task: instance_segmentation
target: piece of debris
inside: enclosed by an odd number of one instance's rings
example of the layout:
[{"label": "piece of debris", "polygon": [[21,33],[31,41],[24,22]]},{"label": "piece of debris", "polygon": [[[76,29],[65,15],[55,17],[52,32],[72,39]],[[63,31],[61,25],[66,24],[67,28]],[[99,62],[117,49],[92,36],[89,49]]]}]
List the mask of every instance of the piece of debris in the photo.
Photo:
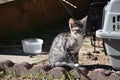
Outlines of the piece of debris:
[{"label": "piece of debris", "polygon": [[110,76],[112,72],[111,70],[105,70],[104,75],[106,76]]},{"label": "piece of debris", "polygon": [[86,54],[87,58],[91,58],[95,56],[92,54],[90,53],[92,52],[89,52]]},{"label": "piece of debris", "polygon": [[95,60],[95,61],[99,59],[97,58],[99,57],[95,56],[91,59],[94,60]]},{"label": "piece of debris", "polygon": [[93,51],[93,53],[95,53],[99,54],[101,52],[99,51]]},{"label": "piece of debris", "polygon": [[30,58],[33,58],[33,55],[29,55]]}]

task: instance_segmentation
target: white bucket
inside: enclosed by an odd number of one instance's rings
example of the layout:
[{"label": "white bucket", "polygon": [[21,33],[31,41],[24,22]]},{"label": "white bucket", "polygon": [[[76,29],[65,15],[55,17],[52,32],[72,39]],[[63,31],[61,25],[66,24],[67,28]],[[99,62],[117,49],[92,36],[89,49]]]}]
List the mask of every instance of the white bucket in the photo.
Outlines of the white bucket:
[{"label": "white bucket", "polygon": [[32,54],[36,54],[41,52],[42,51],[42,47],[43,41],[42,39],[34,38],[29,38],[31,39],[26,39],[22,40],[22,44],[24,53]]}]

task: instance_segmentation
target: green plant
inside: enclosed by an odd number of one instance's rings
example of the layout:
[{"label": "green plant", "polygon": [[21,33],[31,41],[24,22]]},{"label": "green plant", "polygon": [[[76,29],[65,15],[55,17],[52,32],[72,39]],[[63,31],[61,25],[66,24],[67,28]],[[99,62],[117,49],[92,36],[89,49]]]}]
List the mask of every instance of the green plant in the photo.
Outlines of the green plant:
[{"label": "green plant", "polygon": [[25,73],[23,72],[22,71],[19,75],[19,77],[26,77]]},{"label": "green plant", "polygon": [[66,71],[66,75],[68,80],[72,80],[72,77],[68,71]]},{"label": "green plant", "polygon": [[4,71],[0,71],[0,76],[3,76],[4,75]]}]

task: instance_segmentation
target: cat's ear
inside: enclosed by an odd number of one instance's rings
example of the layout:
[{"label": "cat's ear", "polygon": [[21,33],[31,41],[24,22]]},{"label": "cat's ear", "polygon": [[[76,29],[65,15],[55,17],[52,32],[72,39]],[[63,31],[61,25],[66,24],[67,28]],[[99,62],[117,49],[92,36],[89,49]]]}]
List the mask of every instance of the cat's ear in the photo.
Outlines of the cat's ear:
[{"label": "cat's ear", "polygon": [[84,18],[79,21],[84,24],[85,23],[86,23],[88,16],[85,16]]},{"label": "cat's ear", "polygon": [[74,20],[75,19],[71,18],[69,20],[69,27],[71,27],[74,22]]},{"label": "cat's ear", "polygon": [[87,29],[86,28],[88,16],[85,16],[84,18],[80,20],[80,23],[84,24],[83,25],[83,30]]}]

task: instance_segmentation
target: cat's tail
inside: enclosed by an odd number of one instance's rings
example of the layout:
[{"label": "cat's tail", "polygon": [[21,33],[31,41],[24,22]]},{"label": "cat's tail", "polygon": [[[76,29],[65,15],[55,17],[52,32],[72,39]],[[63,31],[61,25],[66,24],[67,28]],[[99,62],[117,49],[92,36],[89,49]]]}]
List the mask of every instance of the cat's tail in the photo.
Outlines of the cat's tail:
[{"label": "cat's tail", "polygon": [[56,67],[58,67],[58,66],[60,67],[64,66],[62,67],[67,66],[72,68],[76,67],[80,67],[81,65],[77,63],[73,63],[63,62],[57,62],[53,65]]},{"label": "cat's tail", "polygon": [[78,67],[83,66],[77,63],[65,62],[56,62],[54,63],[49,63],[49,65],[51,68],[58,67],[63,67],[69,69],[71,69],[75,67]]}]

